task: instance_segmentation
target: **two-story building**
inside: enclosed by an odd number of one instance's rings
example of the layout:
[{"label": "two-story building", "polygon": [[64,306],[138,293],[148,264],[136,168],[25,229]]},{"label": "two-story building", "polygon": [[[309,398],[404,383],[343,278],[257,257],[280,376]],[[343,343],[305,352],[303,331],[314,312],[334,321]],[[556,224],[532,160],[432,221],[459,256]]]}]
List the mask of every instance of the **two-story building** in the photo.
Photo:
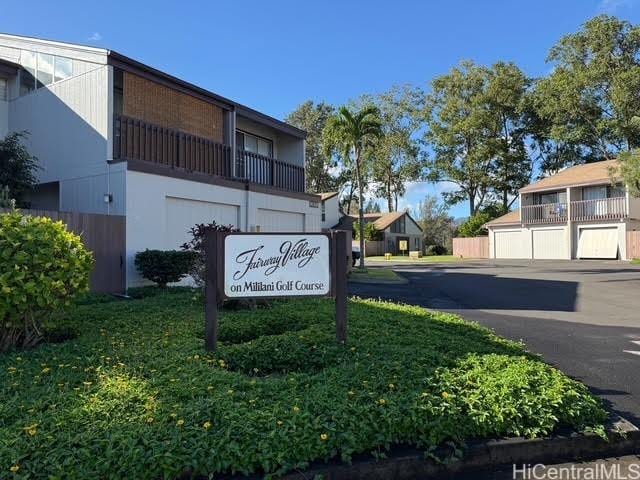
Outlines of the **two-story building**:
[{"label": "two-story building", "polygon": [[626,233],[640,228],[640,200],[632,197],[624,185],[611,183],[611,169],[616,169],[617,161],[611,160],[575,166],[522,188],[519,192],[520,208],[488,223],[490,258],[537,259],[627,259]]},{"label": "two-story building", "polygon": [[39,159],[38,188],[30,199],[32,208],[126,216],[126,285],[131,286],[142,282],[133,264],[134,253],[148,248],[175,249],[188,239],[188,230],[199,221],[234,225],[245,231],[280,231],[315,232],[321,229],[321,197],[305,193],[305,132],[283,122],[111,50],[4,34],[0,34],[0,135],[22,131],[29,132],[26,142],[29,151]]},{"label": "two-story building", "polygon": [[[407,211],[400,212],[372,213],[365,213],[364,218],[365,224],[372,223],[380,236],[380,241],[367,241],[365,246],[366,250],[366,256],[379,255],[386,253],[390,253],[394,255],[403,254],[407,254],[411,251],[422,251],[423,247],[422,236],[422,229]],[[358,215],[352,215],[353,221],[358,222]],[[406,251],[400,248],[406,245]],[[358,245],[358,241],[354,241],[354,245]]]}]

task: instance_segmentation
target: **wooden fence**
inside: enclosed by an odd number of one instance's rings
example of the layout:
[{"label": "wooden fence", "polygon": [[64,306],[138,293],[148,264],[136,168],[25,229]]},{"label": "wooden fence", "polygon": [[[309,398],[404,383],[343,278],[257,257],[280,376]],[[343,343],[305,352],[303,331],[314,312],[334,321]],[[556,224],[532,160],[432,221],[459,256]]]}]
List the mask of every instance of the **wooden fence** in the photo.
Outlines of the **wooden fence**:
[{"label": "wooden fence", "polygon": [[465,258],[489,258],[489,238],[485,236],[483,237],[459,238],[453,238],[453,255]]},{"label": "wooden fence", "polygon": [[[93,252],[94,266],[90,279],[91,291],[103,293],[121,293],[125,291],[125,261],[126,255],[125,220],[124,216],[38,210],[21,210],[22,214],[52,218],[63,222],[67,228],[80,236],[87,249]],[[0,213],[6,213],[7,209],[0,209]]]},{"label": "wooden fence", "polygon": [[633,259],[640,258],[640,231],[627,231],[627,259]]}]

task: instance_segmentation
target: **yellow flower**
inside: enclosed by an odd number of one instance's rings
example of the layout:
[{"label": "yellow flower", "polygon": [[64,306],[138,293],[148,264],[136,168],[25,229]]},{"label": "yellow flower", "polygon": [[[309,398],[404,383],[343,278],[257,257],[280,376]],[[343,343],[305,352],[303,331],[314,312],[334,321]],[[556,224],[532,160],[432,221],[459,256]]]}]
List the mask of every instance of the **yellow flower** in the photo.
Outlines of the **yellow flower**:
[{"label": "yellow flower", "polygon": [[277,422],[278,427],[279,426],[283,425],[283,422],[279,420]]},{"label": "yellow flower", "polygon": [[388,386],[390,390],[391,388],[391,390],[395,389],[395,385],[392,383],[391,382]]},{"label": "yellow flower", "polygon": [[194,360],[199,360],[200,358],[200,356],[196,354],[196,355],[193,356]]},{"label": "yellow flower", "polygon": [[19,465],[14,465],[10,467],[10,471],[13,473],[17,473],[19,471],[20,467]]},{"label": "yellow flower", "polygon": [[235,392],[234,391],[233,389],[229,389],[227,393],[231,395]]},{"label": "yellow flower", "polygon": [[449,395],[446,391],[441,393],[442,397],[442,398],[446,399],[450,397],[450,393]]},{"label": "yellow flower", "polygon": [[146,420],[147,423],[150,424],[154,422],[154,418],[152,417],[148,417]]},{"label": "yellow flower", "polygon": [[386,404],[386,400],[384,398],[380,398],[378,401],[378,402],[380,405],[384,405]]},{"label": "yellow flower", "polygon": [[328,434],[324,433],[320,435],[320,439],[323,441],[327,441],[328,439]]},{"label": "yellow flower", "polygon": [[176,423],[176,426],[181,427],[184,425],[184,421],[183,419],[179,419]]},{"label": "yellow flower", "polygon": [[170,416],[172,418],[176,418],[177,416],[177,414],[175,413],[171,413]]},{"label": "yellow flower", "polygon": [[45,374],[49,373],[50,372],[50,368],[48,367],[46,367],[42,369],[42,373]]},{"label": "yellow flower", "polygon": [[299,413],[300,409],[298,406],[294,406],[293,409],[293,411],[297,413],[298,411]]},{"label": "yellow flower", "polygon": [[356,347],[350,347],[352,348],[349,350],[354,351],[356,350]]},{"label": "yellow flower", "polygon": [[214,390],[214,387],[213,386],[209,386],[208,385],[207,390],[210,391]]},{"label": "yellow flower", "polygon": [[29,436],[35,436],[37,433],[37,424],[34,424],[30,426],[25,428],[26,432]]},{"label": "yellow flower", "polygon": [[348,395],[352,396],[355,395],[355,392],[351,390],[349,392],[348,390]]},{"label": "yellow flower", "polygon": [[207,430],[211,428],[212,427],[212,423],[210,421],[206,421],[203,425],[203,428]]}]

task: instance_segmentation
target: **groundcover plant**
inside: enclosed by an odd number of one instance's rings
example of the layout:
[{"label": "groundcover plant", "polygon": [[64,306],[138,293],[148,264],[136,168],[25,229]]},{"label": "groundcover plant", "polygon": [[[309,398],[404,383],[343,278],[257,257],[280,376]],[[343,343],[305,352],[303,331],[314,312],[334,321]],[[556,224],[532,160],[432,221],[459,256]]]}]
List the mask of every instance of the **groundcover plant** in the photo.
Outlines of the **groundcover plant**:
[{"label": "groundcover plant", "polygon": [[220,349],[210,356],[203,351],[204,320],[202,298],[188,289],[171,290],[132,301],[109,301],[105,297],[86,298],[57,322],[78,333],[74,340],[0,355],[0,478],[172,478],[185,472],[200,474],[259,472],[271,475],[304,468],[312,461],[336,457],[348,461],[354,453],[369,452],[381,455],[394,444],[416,445],[430,452],[437,445],[462,445],[466,439],[521,435],[535,437],[566,427],[576,430],[601,429],[606,413],[586,388],[523,350],[521,345],[501,339],[486,329],[452,315],[410,306],[354,299],[349,302],[349,340],[344,347],[334,341],[333,303],[329,300],[280,301],[256,311],[223,312],[220,324]]}]

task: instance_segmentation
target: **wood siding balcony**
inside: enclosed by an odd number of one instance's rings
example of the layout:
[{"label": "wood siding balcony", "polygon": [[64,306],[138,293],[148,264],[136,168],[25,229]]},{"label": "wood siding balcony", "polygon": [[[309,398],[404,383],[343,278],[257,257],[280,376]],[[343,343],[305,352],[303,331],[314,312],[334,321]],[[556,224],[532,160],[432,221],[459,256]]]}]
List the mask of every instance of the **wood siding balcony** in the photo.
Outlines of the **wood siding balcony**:
[{"label": "wood siding balcony", "polygon": [[525,224],[544,224],[565,223],[567,220],[567,203],[548,203],[550,204],[530,205],[526,205],[521,208],[521,221]]},{"label": "wood siding balcony", "polygon": [[233,166],[232,147],[205,138],[168,128],[163,127],[125,116],[115,116],[114,123],[113,157],[117,160],[140,160],[193,172],[223,177],[235,180],[242,180],[296,192],[305,192],[304,168],[244,150],[237,150],[235,172]]},{"label": "wood siding balcony", "polygon": [[628,216],[626,197],[613,197],[611,198],[596,199],[571,202],[571,219],[578,221],[607,220],[617,220]]}]

